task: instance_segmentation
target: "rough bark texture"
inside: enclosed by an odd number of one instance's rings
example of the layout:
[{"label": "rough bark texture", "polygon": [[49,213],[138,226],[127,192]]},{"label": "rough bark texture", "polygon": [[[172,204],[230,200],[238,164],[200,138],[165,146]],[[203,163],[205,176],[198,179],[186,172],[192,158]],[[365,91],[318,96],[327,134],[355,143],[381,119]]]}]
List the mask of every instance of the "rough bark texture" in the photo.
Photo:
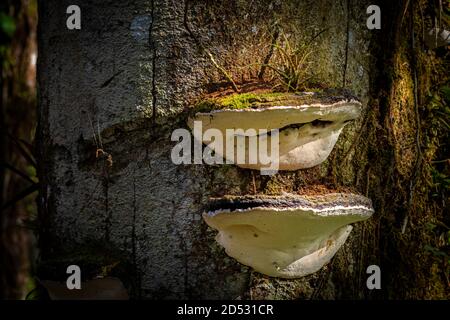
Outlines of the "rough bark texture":
[{"label": "rough bark texture", "polygon": [[[370,149],[377,138],[367,129],[373,113],[365,112],[359,121],[346,127],[329,159],[317,168],[295,172],[283,172],[271,177],[261,177],[257,171],[243,170],[233,166],[175,165],[171,162],[171,131],[185,126],[184,108],[191,106],[206,93],[221,87],[226,80],[207,55],[208,51],[238,84],[256,78],[270,50],[275,22],[298,41],[307,42],[315,36],[311,58],[316,82],[324,86],[350,88],[367,106],[374,80],[369,76],[373,65],[369,49],[372,32],[366,28],[366,1],[191,1],[79,1],[82,13],[82,30],[70,31],[65,28],[67,1],[40,1],[39,76],[40,98],[39,118],[40,174],[43,187],[41,205],[43,262],[51,261],[53,273],[64,275],[66,263],[82,264],[92,258],[102,266],[121,261],[113,271],[125,281],[134,297],[157,298],[361,298],[376,295],[365,286],[367,265],[380,263],[377,231],[379,227],[378,219],[357,225],[345,245],[331,262],[316,274],[297,280],[272,279],[256,273],[229,258],[214,240],[215,232],[207,227],[200,216],[209,196],[254,193],[253,178],[258,193],[276,194],[282,191],[296,191],[314,184],[330,184],[350,188],[372,197],[371,180],[370,166],[381,168],[371,159]],[[376,198],[375,209],[388,205]],[[49,276],[48,268],[43,267],[41,277]]]}]

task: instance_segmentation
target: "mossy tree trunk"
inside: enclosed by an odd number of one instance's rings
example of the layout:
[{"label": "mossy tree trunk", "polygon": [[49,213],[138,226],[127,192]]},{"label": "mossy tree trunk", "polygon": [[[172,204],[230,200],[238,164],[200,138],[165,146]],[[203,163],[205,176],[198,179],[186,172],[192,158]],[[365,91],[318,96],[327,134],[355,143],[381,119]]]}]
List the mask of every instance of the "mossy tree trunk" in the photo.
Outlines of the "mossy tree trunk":
[{"label": "mossy tree trunk", "polygon": [[[67,30],[65,25],[67,1],[40,1],[39,72],[39,138],[41,193],[40,203],[42,266],[38,275],[42,278],[58,275],[63,278],[68,263],[98,268],[120,262],[111,272],[124,280],[135,298],[313,298],[442,297],[445,289],[433,285],[433,290],[419,289],[432,283],[442,283],[440,269],[405,257],[432,241],[422,231],[427,216],[441,220],[442,206],[430,211],[434,201],[420,197],[430,189],[419,188],[425,162],[434,158],[435,151],[418,162],[416,145],[426,142],[416,140],[422,109],[417,117],[414,88],[430,89],[443,79],[440,73],[424,85],[420,65],[435,53],[424,53],[417,47],[409,49],[410,30],[407,19],[412,19],[411,28],[419,28],[421,22],[417,18],[419,4],[405,10],[405,2],[382,4],[383,30],[368,30],[366,25],[368,1],[223,1],[106,1],[101,4],[81,0],[82,30]],[[261,72],[263,64],[280,64],[280,56],[270,54],[274,39],[282,34],[295,43],[311,44],[311,87],[346,87],[359,96],[366,107],[360,120],[346,128],[326,163],[311,169],[268,176],[231,166],[174,165],[170,158],[171,147],[170,134],[175,128],[186,127],[184,111],[209,92],[231,88],[230,77],[240,86],[249,82],[270,80],[271,71]],[[294,280],[272,279],[254,272],[229,258],[213,239],[215,234],[200,218],[208,197],[229,194],[296,192],[313,185],[325,185],[348,188],[373,198],[376,214],[370,221],[356,225],[349,240],[328,265],[314,275]],[[366,288],[366,267],[372,264],[380,265],[384,289],[372,292]],[[432,66],[441,66],[441,60],[436,56]],[[406,230],[402,233],[402,223],[407,215]],[[433,6],[422,2],[422,8]],[[86,270],[91,277],[95,271]]]}]

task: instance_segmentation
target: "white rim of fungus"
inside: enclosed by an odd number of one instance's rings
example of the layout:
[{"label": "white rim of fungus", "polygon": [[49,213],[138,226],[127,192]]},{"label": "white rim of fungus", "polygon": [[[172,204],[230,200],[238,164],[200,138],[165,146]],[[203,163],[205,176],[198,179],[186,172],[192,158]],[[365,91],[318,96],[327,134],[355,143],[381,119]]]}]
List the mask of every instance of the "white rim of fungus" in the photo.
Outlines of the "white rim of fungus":
[{"label": "white rim of fungus", "polygon": [[361,107],[363,105],[359,101],[354,99],[344,100],[329,104],[317,103],[297,105],[292,105],[288,106],[278,105],[264,107],[252,108],[227,108],[212,110],[208,112],[197,112],[194,116],[207,116],[213,114],[227,112],[261,112],[269,110],[277,110],[296,109],[300,110],[304,109],[317,108],[321,109],[322,108],[330,108],[337,107],[341,105],[345,105]]},{"label": "white rim of fungus", "polygon": [[[219,214],[224,213],[236,213],[234,212],[244,213],[250,211],[258,210],[265,211],[275,211],[279,212],[290,211],[299,211],[297,210],[306,211],[311,211],[315,213],[320,216],[332,216],[353,215],[351,214],[346,214],[342,213],[336,214],[339,210],[343,210],[362,209],[367,210],[367,214],[363,214],[363,216],[370,216],[375,211],[371,208],[366,206],[359,205],[361,206],[335,206],[330,209],[325,210],[308,207],[303,206],[282,208],[263,206],[259,207],[255,207],[244,209],[233,209],[235,210],[227,209],[217,209],[219,210],[205,212],[209,217],[213,217]],[[354,215],[360,215],[359,213]]]}]

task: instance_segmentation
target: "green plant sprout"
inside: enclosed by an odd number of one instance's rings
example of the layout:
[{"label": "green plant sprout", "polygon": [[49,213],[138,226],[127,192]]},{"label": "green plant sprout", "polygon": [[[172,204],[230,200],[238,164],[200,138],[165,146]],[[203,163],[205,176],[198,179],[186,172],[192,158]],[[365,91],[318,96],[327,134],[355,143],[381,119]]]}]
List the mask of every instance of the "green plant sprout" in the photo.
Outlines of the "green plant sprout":
[{"label": "green plant sprout", "polygon": [[281,44],[277,42],[274,46],[277,55],[280,61],[276,65],[270,64],[265,65],[276,73],[279,83],[273,88],[281,87],[285,90],[294,92],[302,89],[307,81],[311,78],[309,75],[310,64],[309,57],[313,51],[310,48],[310,44],[300,44],[294,45],[291,39],[283,33]]}]

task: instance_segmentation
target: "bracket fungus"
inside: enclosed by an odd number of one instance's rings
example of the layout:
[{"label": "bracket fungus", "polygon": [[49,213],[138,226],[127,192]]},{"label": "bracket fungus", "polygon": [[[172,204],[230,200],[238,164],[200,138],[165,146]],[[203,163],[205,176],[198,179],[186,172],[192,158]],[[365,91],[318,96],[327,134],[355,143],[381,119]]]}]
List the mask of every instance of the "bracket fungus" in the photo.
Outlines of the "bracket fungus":
[{"label": "bracket fungus", "polygon": [[351,223],[367,219],[372,215],[373,211],[370,199],[357,194],[330,193],[323,195],[311,195],[255,196],[232,196],[211,199],[208,211],[203,214],[203,218],[209,226],[219,231],[216,237],[216,241],[225,248],[226,253],[240,262],[253,268],[257,271],[270,276],[286,278],[298,278],[316,272],[333,257],[339,248],[343,245],[352,229]]},{"label": "bracket fungus", "polygon": [[[277,137],[278,156],[273,159],[278,170],[296,170],[315,166],[323,162],[331,152],[344,126],[361,115],[361,103],[352,95],[345,90],[329,89],[321,92],[287,93],[236,94],[204,101],[194,109],[194,113],[188,120],[188,126],[194,130],[195,122],[201,122],[201,137],[194,135],[196,139],[209,146],[219,156],[243,168],[256,169],[263,169],[267,163],[252,155],[253,150],[273,145],[274,133]],[[215,129],[226,139],[225,143],[216,144],[210,136],[203,134],[210,129]],[[234,142],[239,138],[244,138],[245,142],[243,161],[239,162],[237,146],[240,144]],[[257,136],[258,148],[249,147],[250,138]],[[233,151],[225,150],[231,144]],[[252,162],[248,159],[257,159]]]}]

